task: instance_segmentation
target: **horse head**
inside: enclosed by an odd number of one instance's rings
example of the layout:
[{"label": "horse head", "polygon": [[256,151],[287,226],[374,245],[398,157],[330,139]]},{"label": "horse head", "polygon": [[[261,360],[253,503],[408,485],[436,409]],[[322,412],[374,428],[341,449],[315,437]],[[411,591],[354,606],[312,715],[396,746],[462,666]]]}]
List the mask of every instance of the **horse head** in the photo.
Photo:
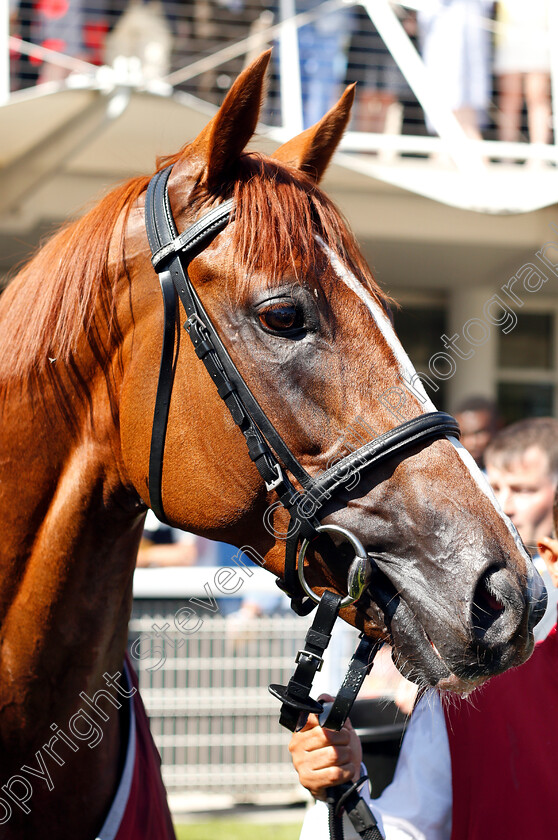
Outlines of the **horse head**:
[{"label": "horse head", "polygon": [[[267,52],[240,75],[214,118],[194,141],[161,165],[169,168],[164,213],[171,214],[179,237],[224,202],[232,199],[230,215],[203,247],[190,254],[187,270],[193,289],[241,379],[294,460],[276,453],[293,492],[304,491],[304,474],[316,480],[333,475],[314,511],[322,525],[344,528],[363,546],[367,557],[366,586],[355,603],[344,608],[342,616],[371,636],[391,640],[400,670],[419,683],[465,691],[491,675],[522,662],[532,652],[532,631],[543,605],[544,589],[513,526],[498,508],[486,480],[448,427],[433,440],[421,434],[389,450],[372,469],[359,453],[368,452],[395,427],[418,429],[434,408],[393,331],[386,297],[376,284],[340,214],[318,185],[348,122],[354,92],[351,87],[320,122],[278,149],[272,157],[244,151],[256,128],[268,58]],[[172,358],[173,385],[162,463],[161,501],[166,519],[177,526],[245,547],[279,578],[284,575],[285,539],[293,521],[278,501],[273,481],[265,482],[249,455],[238,417],[236,423],[182,328]],[[144,192],[127,218],[123,241],[129,294],[118,315],[125,337],[120,408],[122,450],[126,470],[140,498],[151,504],[155,490],[148,478],[152,425],[163,330],[163,308],[145,231]],[[344,595],[353,558],[339,530],[330,530],[338,549],[333,563],[326,550],[311,542],[304,561],[307,585],[319,595],[326,587]],[[180,306],[177,317],[182,324],[188,315]],[[299,508],[297,524],[304,525],[305,513]],[[291,463],[301,465],[300,475],[290,469]],[[334,471],[339,461],[346,472]]]}]

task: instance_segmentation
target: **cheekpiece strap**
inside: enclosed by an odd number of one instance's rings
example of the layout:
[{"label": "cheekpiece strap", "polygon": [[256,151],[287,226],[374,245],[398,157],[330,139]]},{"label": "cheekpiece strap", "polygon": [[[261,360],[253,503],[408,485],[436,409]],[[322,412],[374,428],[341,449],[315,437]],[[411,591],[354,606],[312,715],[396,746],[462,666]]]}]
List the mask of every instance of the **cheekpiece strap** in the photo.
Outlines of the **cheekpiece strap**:
[{"label": "cheekpiece strap", "polygon": [[[298,494],[285,474],[271,447],[279,454],[282,460],[304,486],[311,482],[310,477],[298,462],[259,406],[237,370],[196,293],[187,275],[187,265],[229,222],[234,211],[232,199],[208,212],[182,234],[177,235],[168,195],[167,184],[172,166],[155,174],[149,185],[146,197],[146,227],[154,265],[161,276],[168,274],[183,304],[187,317],[185,327],[198,357],[202,360],[235,422],[244,434],[250,456],[265,481],[268,490],[275,490],[285,506],[291,509]],[[157,516],[165,520],[161,494],[162,466],[172,382],[172,377],[163,373],[159,380],[154,421],[155,431],[151,444],[149,482],[151,504]],[[164,343],[161,360],[161,372],[171,369],[174,350],[174,331],[172,344]],[[165,311],[166,325],[168,310],[166,306]],[[160,408],[166,402],[166,410]]]},{"label": "cheekpiece strap", "polygon": [[324,728],[339,731],[343,726],[352,708],[358,694],[366,677],[370,672],[376,654],[383,645],[382,641],[373,640],[361,634],[359,643],[350,662],[343,681],[329,712],[320,716],[320,725]]}]

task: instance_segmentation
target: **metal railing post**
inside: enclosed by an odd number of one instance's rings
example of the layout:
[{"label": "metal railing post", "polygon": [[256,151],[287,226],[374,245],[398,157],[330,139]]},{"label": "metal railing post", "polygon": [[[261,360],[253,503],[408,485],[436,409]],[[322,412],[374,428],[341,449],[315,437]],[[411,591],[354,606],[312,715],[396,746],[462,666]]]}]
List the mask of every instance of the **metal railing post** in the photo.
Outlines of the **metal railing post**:
[{"label": "metal railing post", "polygon": [[9,42],[10,14],[10,3],[6,0],[0,6],[0,105],[8,104],[10,97],[10,65]]},{"label": "metal railing post", "polygon": [[461,170],[479,170],[483,168],[482,159],[474,144],[467,136],[452,111],[442,102],[438,92],[434,89],[423,62],[402,26],[388,0],[360,0],[381,37],[400,69],[442,141],[446,144],[448,152]]},{"label": "metal railing post", "polygon": [[558,44],[557,40],[558,36],[558,7],[555,1],[549,4],[549,25],[550,53],[551,87],[552,122],[554,138],[554,145],[558,144]]},{"label": "metal railing post", "polygon": [[296,13],[295,0],[280,0],[280,17],[282,25],[279,37],[280,94],[282,126],[290,135],[294,136],[303,130],[303,115],[298,36],[298,28],[293,19]]}]

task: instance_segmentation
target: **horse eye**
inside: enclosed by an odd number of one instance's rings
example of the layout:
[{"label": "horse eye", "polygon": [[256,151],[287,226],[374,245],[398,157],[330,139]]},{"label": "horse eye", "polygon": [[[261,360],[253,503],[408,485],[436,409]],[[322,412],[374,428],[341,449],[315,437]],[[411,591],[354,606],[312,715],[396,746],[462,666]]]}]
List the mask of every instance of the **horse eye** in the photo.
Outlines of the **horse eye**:
[{"label": "horse eye", "polygon": [[301,328],[303,324],[302,314],[293,302],[286,302],[275,303],[259,311],[258,315],[260,322],[264,328],[272,332],[281,333]]}]

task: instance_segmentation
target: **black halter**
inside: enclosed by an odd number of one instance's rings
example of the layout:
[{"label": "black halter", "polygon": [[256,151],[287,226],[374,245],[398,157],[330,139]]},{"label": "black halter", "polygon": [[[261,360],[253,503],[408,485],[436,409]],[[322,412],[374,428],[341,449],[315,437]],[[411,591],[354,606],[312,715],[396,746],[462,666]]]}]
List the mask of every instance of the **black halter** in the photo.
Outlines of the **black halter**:
[{"label": "black halter", "polygon": [[[426,413],[379,436],[344,458],[316,478],[311,477],[296,458],[260,406],[236,367],[207,314],[188,276],[188,265],[230,221],[234,214],[233,200],[226,201],[205,215],[182,234],[177,233],[170,205],[167,186],[172,166],[157,172],[148,185],[145,209],[146,228],[154,267],[158,273],[163,295],[165,325],[152,434],[149,468],[149,490],[151,507],[159,519],[165,519],[161,490],[164,449],[169,408],[174,376],[176,327],[177,323],[176,294],[180,298],[187,316],[185,327],[198,357],[202,360],[231,415],[244,435],[249,453],[269,491],[275,491],[291,517],[286,544],[285,580],[280,585],[290,596],[293,609],[300,614],[307,614],[320,602],[313,626],[308,632],[305,650],[299,652],[295,674],[287,687],[275,686],[273,692],[283,701],[282,722],[294,730],[301,715],[322,708],[308,697],[312,680],[319,665],[340,606],[355,600],[363,590],[362,568],[366,555],[359,542],[349,534],[349,541],[357,546],[354,590],[345,600],[332,592],[320,600],[305,584],[303,573],[303,557],[298,557],[299,540],[320,542],[320,548],[327,562],[335,561],[336,549],[327,532],[344,530],[333,526],[320,526],[319,511],[356,470],[365,471],[415,447],[449,435],[459,437],[459,427],[454,418],[443,412]],[[356,673],[364,678],[374,643],[364,639],[357,653],[353,676],[345,679],[354,686]],[[287,471],[300,483],[302,491],[297,490],[287,475]],[[341,713],[334,714],[336,728],[342,726]]]}]

